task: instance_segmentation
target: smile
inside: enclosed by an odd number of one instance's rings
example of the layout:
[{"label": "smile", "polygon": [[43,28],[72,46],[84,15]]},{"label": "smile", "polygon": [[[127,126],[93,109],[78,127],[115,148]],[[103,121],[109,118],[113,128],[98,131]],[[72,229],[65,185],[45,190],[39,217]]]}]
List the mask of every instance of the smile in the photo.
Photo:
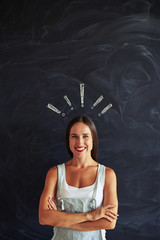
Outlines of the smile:
[{"label": "smile", "polygon": [[86,148],[87,147],[76,147],[75,149],[79,152],[83,152]]}]

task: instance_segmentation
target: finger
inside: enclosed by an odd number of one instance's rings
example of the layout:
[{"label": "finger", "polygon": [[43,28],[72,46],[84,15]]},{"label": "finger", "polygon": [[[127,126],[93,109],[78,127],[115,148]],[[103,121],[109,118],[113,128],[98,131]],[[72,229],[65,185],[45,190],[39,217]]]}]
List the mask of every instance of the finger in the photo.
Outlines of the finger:
[{"label": "finger", "polygon": [[111,222],[118,219],[117,217],[112,215],[109,213],[107,213],[105,217],[107,220]]},{"label": "finger", "polygon": [[106,215],[113,219],[118,219],[117,216],[118,218],[117,214],[111,212],[107,212]]},{"label": "finger", "polygon": [[50,197],[48,199],[48,205],[50,208],[51,210],[53,207],[53,203]]},{"label": "finger", "polygon": [[49,205],[53,208],[55,207],[55,203],[54,205],[53,201],[49,201]]},{"label": "finger", "polygon": [[108,216],[107,215],[107,220],[110,220],[108,221],[113,222],[113,219]]},{"label": "finger", "polygon": [[106,209],[106,214],[107,212],[110,213],[112,215],[117,217],[118,216],[120,215],[118,214],[113,211],[109,209]]},{"label": "finger", "polygon": [[48,196],[48,201],[49,203],[53,203],[52,199],[49,197]]},{"label": "finger", "polygon": [[56,205],[55,202],[51,200],[50,202],[55,209]]},{"label": "finger", "polygon": [[48,198],[48,202],[52,208],[52,209],[57,210],[57,207],[54,201],[50,198]]},{"label": "finger", "polygon": [[51,211],[52,210],[52,206],[49,204],[48,203],[48,207]]},{"label": "finger", "polygon": [[118,216],[120,215],[111,210],[107,209],[106,212],[107,214],[108,212],[108,215],[114,218],[120,217]]},{"label": "finger", "polygon": [[105,218],[106,219],[110,222],[114,221],[113,220],[110,216],[106,215]]}]

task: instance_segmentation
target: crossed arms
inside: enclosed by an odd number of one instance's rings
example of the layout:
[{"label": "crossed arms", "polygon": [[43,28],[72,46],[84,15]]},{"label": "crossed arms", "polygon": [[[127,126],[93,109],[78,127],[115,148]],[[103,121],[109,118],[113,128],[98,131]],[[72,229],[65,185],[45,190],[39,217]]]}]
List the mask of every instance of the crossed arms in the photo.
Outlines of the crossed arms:
[{"label": "crossed arms", "polygon": [[102,206],[91,212],[85,213],[71,213],[61,212],[57,210],[54,200],[55,198],[58,175],[57,167],[52,167],[48,172],[46,177],[45,186],[40,199],[39,208],[39,223],[43,225],[48,225],[52,226],[68,228],[81,231],[91,231],[103,229],[114,229],[116,224],[118,214],[117,213],[118,208],[117,191],[117,185],[116,176],[113,170],[109,168],[106,168],[105,176],[105,180],[104,193],[103,202]]}]

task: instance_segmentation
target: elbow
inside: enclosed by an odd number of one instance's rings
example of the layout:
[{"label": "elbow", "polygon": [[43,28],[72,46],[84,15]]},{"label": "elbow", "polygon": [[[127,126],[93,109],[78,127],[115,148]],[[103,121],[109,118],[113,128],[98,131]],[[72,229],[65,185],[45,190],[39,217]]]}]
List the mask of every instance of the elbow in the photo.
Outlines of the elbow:
[{"label": "elbow", "polygon": [[115,229],[115,225],[111,225],[108,229],[108,230],[112,230]]},{"label": "elbow", "polygon": [[43,220],[39,219],[39,224],[41,225],[45,225]]},{"label": "elbow", "polygon": [[115,229],[116,225],[116,222],[114,221],[110,223],[108,227],[108,230],[112,230]]},{"label": "elbow", "polygon": [[45,215],[43,212],[39,212],[39,224],[42,225],[48,225],[46,216]]},{"label": "elbow", "polygon": [[39,224],[42,225],[46,225],[55,227],[57,226],[58,228],[58,224],[56,218],[53,217],[53,214],[52,216],[49,214],[48,214],[50,210],[48,211],[44,210],[44,211],[39,212]]},{"label": "elbow", "polygon": [[45,220],[39,213],[39,224],[41,225],[45,225]]},{"label": "elbow", "polygon": [[116,221],[109,222],[108,219],[105,223],[104,229],[108,230],[112,230],[115,229],[116,225]]},{"label": "elbow", "polygon": [[45,217],[39,217],[39,224],[42,225],[46,225],[53,226],[51,225],[55,226],[49,222]]}]

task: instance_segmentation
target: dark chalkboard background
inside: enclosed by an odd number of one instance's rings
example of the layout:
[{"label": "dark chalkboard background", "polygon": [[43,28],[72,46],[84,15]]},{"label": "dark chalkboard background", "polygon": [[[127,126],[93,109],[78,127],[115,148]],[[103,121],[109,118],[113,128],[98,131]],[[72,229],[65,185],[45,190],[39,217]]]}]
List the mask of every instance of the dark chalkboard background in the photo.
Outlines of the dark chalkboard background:
[{"label": "dark chalkboard background", "polygon": [[[65,146],[64,138],[66,125],[70,119],[81,113],[90,116],[96,124],[99,135],[99,162],[116,170],[118,181],[119,211],[120,217],[115,230],[107,232],[109,240],[160,240],[160,97],[160,1],[142,0],[73,0],[69,1],[65,0],[52,1],[42,0],[19,0],[0,1],[0,48],[1,52],[0,65],[0,206],[0,240],[46,240],[52,237],[52,228],[47,226],[40,226],[38,222],[38,201],[44,185],[45,175],[50,167],[69,159]],[[65,117],[47,108],[48,102],[57,107],[61,112],[65,113]],[[80,92],[80,83],[84,83],[84,108],[81,107]],[[114,106],[100,117],[98,115],[110,102]],[[90,108],[102,94],[104,99],[93,109]],[[63,98],[66,94],[74,109],[72,109]]]}]

